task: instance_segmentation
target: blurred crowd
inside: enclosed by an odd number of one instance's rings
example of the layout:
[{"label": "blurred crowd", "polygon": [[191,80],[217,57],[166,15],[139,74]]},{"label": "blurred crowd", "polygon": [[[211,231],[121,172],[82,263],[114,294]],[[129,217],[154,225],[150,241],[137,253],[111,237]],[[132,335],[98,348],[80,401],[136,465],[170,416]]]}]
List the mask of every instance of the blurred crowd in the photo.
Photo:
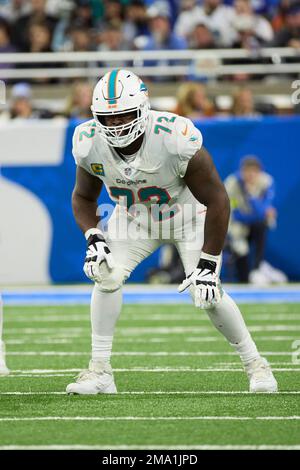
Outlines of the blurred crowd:
[{"label": "blurred crowd", "polygon": [[232,47],[236,48],[255,49],[260,46],[291,47],[300,48],[300,0],[141,0],[0,0],[0,52],[25,51],[30,52],[71,51],[118,51],[122,50],[199,49]]},{"label": "blurred crowd", "polygon": [[[227,107],[220,107],[216,98],[208,95],[207,86],[201,83],[192,81],[184,81],[177,86],[177,94],[174,98],[175,105],[168,108],[164,106],[164,110],[170,111],[189,118],[193,120],[202,119],[234,117],[243,117],[250,118],[268,115],[300,113],[300,107],[296,105],[292,108],[284,111],[277,109],[275,105],[259,100],[253,93],[251,88],[244,84],[237,85],[233,90],[232,94],[224,96],[227,102]],[[56,110],[52,109],[49,105],[54,100],[40,100],[34,99],[34,88],[28,83],[24,82],[16,83],[11,89],[8,104],[0,115],[0,121],[15,119],[38,119],[62,117],[73,119],[85,120],[92,119],[91,107],[93,89],[93,85],[86,81],[79,80],[72,84],[69,94],[60,104]],[[152,109],[159,109],[153,102]]]},{"label": "blurred crowd", "polygon": [[[21,52],[82,51],[163,50],[225,48],[242,48],[255,51],[262,46],[289,46],[299,50],[299,55],[284,60],[300,62],[300,0],[93,0],[0,0],[0,53]],[[227,106],[221,107],[219,102],[207,94],[206,79],[193,70],[178,86],[174,106],[167,109],[194,119],[223,115],[246,116],[254,117],[263,114],[275,114],[278,110],[272,105],[259,102],[248,87],[240,84],[256,77],[239,73],[224,78],[239,85],[229,98]],[[60,83],[69,85],[68,79],[46,78],[29,79],[29,83],[19,83],[15,78],[7,82],[13,86],[8,109],[0,115],[0,119],[62,116],[86,119],[91,118],[90,107],[93,83],[73,79],[69,95],[59,109],[42,109],[41,104],[36,105],[30,84]],[[109,67],[134,65],[106,59],[91,65]],[[43,69],[49,67],[49,63],[43,62],[18,64],[18,67]],[[173,59],[144,61],[144,65],[164,65],[180,63]],[[237,59],[223,59],[224,64],[250,63],[252,58],[246,57]],[[2,68],[17,67],[14,63],[0,63],[0,77]],[[265,63],[267,59],[253,54],[253,59]],[[64,63],[50,64],[52,68],[67,67]],[[154,81],[158,82],[171,77],[155,77]],[[299,112],[299,107],[295,106],[290,112]],[[84,63],[76,62],[76,66],[81,67]]]}]

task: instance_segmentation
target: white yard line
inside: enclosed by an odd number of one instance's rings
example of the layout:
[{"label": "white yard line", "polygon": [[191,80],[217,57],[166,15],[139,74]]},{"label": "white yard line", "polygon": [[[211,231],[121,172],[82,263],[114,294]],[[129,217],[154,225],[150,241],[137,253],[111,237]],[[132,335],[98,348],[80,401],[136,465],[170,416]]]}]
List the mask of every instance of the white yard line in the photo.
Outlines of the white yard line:
[{"label": "white yard line", "polygon": [[[210,322],[208,316],[202,314],[196,311],[194,314],[188,314],[184,311],[180,314],[149,314],[143,315],[145,314],[138,315],[138,314],[122,316],[121,317],[120,321],[164,321],[162,320],[171,321],[182,321],[189,320],[206,321]],[[247,322],[248,320],[255,321],[267,321],[271,320],[288,321],[294,321],[292,320],[300,321],[300,313],[275,313],[259,313],[261,312],[254,313],[253,312],[246,314],[242,314]],[[87,318],[86,314],[84,318]],[[38,316],[37,319],[38,322]]]},{"label": "white yard line", "polygon": [[[34,374],[65,373],[65,372],[69,373],[73,372],[76,373],[81,371],[83,369],[77,368],[70,368],[66,369],[16,369],[11,371],[11,375],[20,374],[29,374],[27,373]],[[228,366],[232,365],[237,366],[229,369],[235,371],[235,370],[242,371],[244,370],[239,363],[217,363],[215,367],[209,366],[205,368],[200,369],[204,371],[221,370],[229,370]],[[137,366],[129,369],[127,367],[126,369],[114,368],[114,371],[129,371],[127,370],[140,371],[141,369],[150,370],[157,370],[157,369],[161,370],[162,369],[157,367],[153,368],[146,368]],[[194,368],[187,366],[189,367],[182,366],[175,370],[181,371],[184,370],[195,370]],[[273,365],[281,365],[281,363],[273,363]],[[283,367],[290,364],[282,363]],[[163,370],[170,370],[170,367],[167,367]],[[295,370],[293,369],[287,369],[290,370]],[[174,368],[171,369],[174,370]]]},{"label": "white yard line", "polygon": [[[5,343],[6,345],[10,344],[14,345],[15,344],[70,344],[68,343],[74,344],[75,341],[78,345],[79,342],[86,344],[86,336],[78,335],[69,337],[67,336],[62,336],[58,338],[49,339],[49,337],[37,340],[35,340],[30,337],[26,336],[21,339],[6,339]],[[165,337],[163,338],[146,338],[148,339],[131,338],[127,339],[123,338],[122,339],[118,338],[116,340],[120,344],[134,343],[134,344],[156,343],[168,343],[174,340]],[[208,342],[212,340],[221,340],[214,337],[204,337],[202,342]],[[293,340],[297,339],[294,336]]]},{"label": "white yard line", "polygon": [[[188,395],[192,396],[203,395],[225,395],[223,396],[232,395],[248,395],[252,397],[258,396],[248,391],[212,391],[214,390],[206,391],[192,391],[188,390],[186,391],[122,391],[117,393],[117,395],[134,396],[146,396],[157,395],[161,396],[178,395]],[[0,392],[0,396],[2,395],[15,396],[56,395],[63,395],[67,396],[65,391],[52,391],[24,392],[17,392]],[[278,392],[274,395],[271,395],[276,397],[280,395],[299,395],[300,391],[281,391],[283,392]],[[259,395],[270,395],[270,392],[260,392]]]},{"label": "white yard line", "polygon": [[42,340],[35,340],[23,339],[25,340],[18,339],[14,340],[12,339],[4,341],[6,345],[11,345],[36,344],[40,345],[41,344],[52,344],[50,345],[57,344],[67,344],[74,343],[74,339],[49,339],[46,338]]},{"label": "white yard line", "polygon": [[132,444],[130,445],[108,445],[104,446],[94,445],[8,445],[0,446],[0,450],[300,450],[300,445],[173,445],[167,444],[161,445],[138,445]]},{"label": "white yard line", "polygon": [[[256,342],[292,342],[299,339],[299,335],[297,334],[293,336],[272,336],[274,335],[266,336],[260,336],[256,334],[252,336]],[[221,336],[219,337],[186,337],[181,339],[180,341],[188,343],[224,343],[225,339]],[[116,341],[118,344],[135,343],[136,340],[132,339],[128,340],[121,340],[117,337]],[[169,339],[163,339],[157,338],[154,342],[164,342],[168,343],[168,342],[172,343],[175,341],[172,337]],[[137,343],[145,343],[145,340],[137,340]],[[147,342],[151,342],[150,338]]]},{"label": "white yard line", "polygon": [[[66,322],[70,321],[74,322],[79,321],[85,321],[89,322],[90,320],[88,313],[84,314],[56,315],[31,316],[31,314],[19,316],[21,315],[11,314],[6,316],[8,322],[24,323],[28,322],[32,323],[35,322],[39,323],[48,322]],[[190,321],[209,322],[208,317],[204,315],[202,316],[196,313],[193,315],[188,315],[184,314],[178,315],[167,314],[139,315],[134,315],[121,317],[120,322],[151,321],[173,321],[186,322]],[[275,314],[245,315],[245,319],[249,321],[267,321],[271,320],[284,321],[300,321],[300,314]]]},{"label": "white yard line", "polygon": [[[152,327],[119,327],[117,333],[122,336],[146,334],[172,334],[191,333],[212,332],[212,326],[208,327],[197,326],[177,327]],[[272,324],[262,326],[256,325],[250,325],[248,329],[253,332],[265,332],[288,331],[296,332],[300,331],[300,326],[296,325]]]},{"label": "white yard line", "polygon": [[269,324],[271,325],[258,326],[252,325],[248,326],[248,329],[252,332],[266,332],[285,331],[292,331],[292,332],[296,331],[300,331],[300,326],[295,325]]},{"label": "white yard line", "polygon": [[66,336],[70,337],[70,336],[74,335],[76,336],[89,331],[89,326],[85,327],[64,327],[56,328],[58,327],[44,328],[6,328],[5,330],[6,334],[14,336],[22,333],[23,335],[34,334],[47,334],[49,337],[49,332],[53,336],[59,337],[62,333]]},{"label": "white yard line", "polygon": [[25,374],[27,373],[21,374],[16,374],[10,373],[12,374],[1,376],[0,374],[0,380],[2,380],[7,377],[12,378],[28,377],[33,378],[44,378],[63,377],[74,377],[74,373],[59,373],[39,374],[29,374],[31,373]]},{"label": "white yard line", "polygon": [[[82,342],[85,342],[85,338],[80,335],[65,336],[57,335],[57,337],[49,338],[49,337],[37,340],[27,336],[17,339],[6,339],[5,343],[8,345],[11,344],[63,344],[74,343],[75,339],[80,338]],[[119,344],[123,344],[132,343],[137,344],[141,343],[144,344],[147,340],[147,343],[164,343],[173,342],[173,338],[169,338],[155,337],[145,339],[135,338],[120,338],[116,337],[116,342]],[[217,342],[224,343],[224,338],[220,336],[198,336],[193,337],[183,337],[180,341],[187,342],[198,342],[196,343]],[[276,336],[272,335],[268,336],[259,336],[255,335],[256,342],[263,341],[292,341],[296,340],[298,335],[292,336]]]},{"label": "white yard line", "polygon": [[[212,328],[211,324],[209,327],[195,326],[187,326],[163,327],[159,326],[155,327],[124,327],[120,326],[117,331],[117,336],[132,336],[144,334],[171,334],[194,333],[212,333]],[[88,323],[86,327],[64,327],[56,328],[58,327],[32,328],[6,328],[6,334],[14,336],[21,333],[24,335],[31,334],[46,334],[51,333],[52,336],[57,333],[63,334],[67,336],[74,334],[89,334],[90,328]],[[300,327],[299,325],[267,324],[262,326],[258,325],[250,325],[248,329],[253,332],[274,332],[279,331],[300,332]]]},{"label": "white yard line", "polygon": [[[181,373],[207,373],[228,372],[232,372],[237,373],[244,372],[243,368],[228,368],[223,367],[215,368],[214,367],[208,368],[201,368],[181,367],[177,368],[167,367],[162,368],[160,367],[155,368],[135,367],[130,368],[115,368],[113,372],[117,372],[124,373],[122,372],[139,373],[174,373],[172,372]],[[59,376],[63,377],[72,376],[77,372],[78,372],[82,369],[64,369],[60,370],[53,370],[53,372],[46,370],[25,370],[21,372],[12,372],[9,376],[5,376],[1,379],[7,378],[24,377],[55,377]],[[278,372],[299,372],[300,368],[279,368],[273,367],[272,370]],[[74,373],[70,375],[70,371]]]},{"label": "white yard line", "polygon": [[[163,357],[190,357],[197,356],[201,357],[228,356],[236,356],[236,352],[232,351],[221,352],[219,351],[198,351],[194,352],[182,351],[173,352],[163,351],[154,352],[140,351],[121,351],[117,352],[113,352],[112,355],[115,356],[130,356]],[[85,356],[90,355],[90,352],[69,351],[7,351],[6,355],[15,356]],[[272,356],[291,356],[293,352],[292,348],[291,351],[261,351],[261,355]]]},{"label": "white yard line", "polygon": [[217,420],[224,421],[254,421],[258,420],[267,421],[274,421],[278,420],[283,421],[289,421],[300,420],[300,416],[258,416],[254,417],[248,416],[156,416],[158,417],[152,416],[41,416],[37,416],[33,417],[6,417],[0,418],[0,422],[32,421],[219,421]]},{"label": "white yard line", "polygon": [[[280,362],[272,362],[268,361],[271,366],[274,367],[283,366],[288,366],[293,367],[297,365],[300,365],[300,361],[299,364],[294,364],[290,361]],[[235,362],[218,362],[214,363],[215,366],[226,367],[231,366],[235,366],[240,367],[240,361],[238,360]]]},{"label": "white yard line", "polygon": [[42,316],[32,316],[28,315],[20,316],[12,314],[10,315],[6,315],[7,322],[16,323],[39,323],[50,322],[48,323],[55,322],[76,322],[78,321],[83,322],[85,321],[90,322],[89,314],[81,315],[50,315],[48,316],[42,312]]}]

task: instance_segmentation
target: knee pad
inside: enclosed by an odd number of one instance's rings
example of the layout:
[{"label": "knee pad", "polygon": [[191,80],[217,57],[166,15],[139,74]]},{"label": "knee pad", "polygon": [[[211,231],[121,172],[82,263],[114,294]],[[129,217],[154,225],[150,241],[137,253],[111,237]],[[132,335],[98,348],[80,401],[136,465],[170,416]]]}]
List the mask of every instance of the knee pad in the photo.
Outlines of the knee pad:
[{"label": "knee pad", "polygon": [[102,263],[99,269],[100,273],[104,276],[101,282],[97,282],[96,284],[99,290],[103,292],[113,292],[121,288],[123,284],[129,276],[127,271],[124,266],[116,266],[110,271],[107,266],[106,263]]}]

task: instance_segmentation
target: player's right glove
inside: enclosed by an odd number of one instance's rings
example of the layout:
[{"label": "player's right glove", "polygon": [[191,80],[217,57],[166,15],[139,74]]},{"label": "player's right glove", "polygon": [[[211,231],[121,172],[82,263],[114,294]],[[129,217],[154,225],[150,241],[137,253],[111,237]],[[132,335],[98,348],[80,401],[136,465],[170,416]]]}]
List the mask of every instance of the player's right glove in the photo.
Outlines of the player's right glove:
[{"label": "player's right glove", "polygon": [[83,269],[85,273],[88,278],[95,282],[102,282],[102,278],[103,276],[100,271],[100,265],[104,262],[106,263],[109,269],[114,269],[115,263],[111,252],[105,241],[103,234],[99,229],[94,228],[89,230],[85,234],[87,241],[87,248],[85,261]]},{"label": "player's right glove", "polygon": [[221,256],[215,256],[202,252],[201,258],[197,267],[180,285],[178,288],[178,292],[183,292],[186,288],[191,288],[192,293],[196,307],[203,309],[208,309],[213,307],[220,302],[222,295],[222,290],[220,280],[218,274],[219,270],[220,270]]}]

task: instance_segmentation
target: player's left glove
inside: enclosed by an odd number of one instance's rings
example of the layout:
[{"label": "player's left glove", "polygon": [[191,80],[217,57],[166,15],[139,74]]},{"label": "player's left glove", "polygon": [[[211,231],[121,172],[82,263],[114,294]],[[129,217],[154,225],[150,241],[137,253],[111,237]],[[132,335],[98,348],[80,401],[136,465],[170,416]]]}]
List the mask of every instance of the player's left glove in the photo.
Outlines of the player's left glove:
[{"label": "player's left glove", "polygon": [[181,292],[190,287],[194,298],[195,306],[204,309],[212,308],[221,301],[222,291],[220,280],[218,275],[221,261],[221,256],[215,256],[202,252],[201,258],[197,267],[178,287],[178,291]]}]

